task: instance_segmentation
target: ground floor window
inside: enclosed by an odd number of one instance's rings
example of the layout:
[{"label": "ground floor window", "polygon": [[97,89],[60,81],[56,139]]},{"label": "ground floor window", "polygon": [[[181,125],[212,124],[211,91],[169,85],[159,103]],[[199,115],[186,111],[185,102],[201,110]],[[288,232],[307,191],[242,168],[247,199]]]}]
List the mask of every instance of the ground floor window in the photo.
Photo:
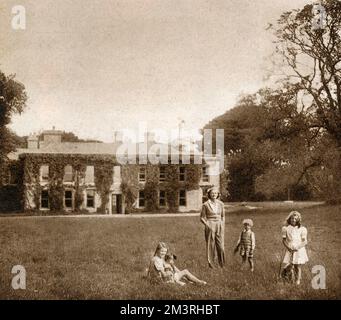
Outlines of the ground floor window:
[{"label": "ground floor window", "polygon": [[89,208],[95,208],[95,190],[87,190],[86,206]]},{"label": "ground floor window", "polygon": [[65,191],[64,200],[65,208],[72,209],[73,207],[73,194],[71,190],[67,190]]},{"label": "ground floor window", "polygon": [[179,206],[186,206],[186,190],[182,189],[184,190],[180,190],[179,193]]},{"label": "ground floor window", "polygon": [[209,182],[208,168],[207,166],[203,166],[202,169],[202,181],[205,182]]},{"label": "ground floor window", "polygon": [[145,195],[143,190],[140,190],[139,193],[139,197],[138,202],[139,200],[138,204],[139,202],[139,207],[144,207],[145,205]]},{"label": "ground floor window", "polygon": [[165,190],[160,190],[159,193],[159,206],[161,207],[165,207],[166,205],[166,194]]},{"label": "ground floor window", "polygon": [[41,205],[40,203],[41,209],[49,209],[49,191],[47,190],[42,190],[41,193]]}]

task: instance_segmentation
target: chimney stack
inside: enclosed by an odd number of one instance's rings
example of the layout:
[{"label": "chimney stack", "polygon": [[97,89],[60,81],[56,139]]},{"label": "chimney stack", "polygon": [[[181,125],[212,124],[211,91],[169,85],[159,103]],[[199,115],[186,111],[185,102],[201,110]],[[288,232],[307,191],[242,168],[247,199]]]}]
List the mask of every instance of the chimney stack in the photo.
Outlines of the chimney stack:
[{"label": "chimney stack", "polygon": [[155,133],[151,132],[145,132],[144,137],[144,142],[146,143],[151,142],[155,142]]},{"label": "chimney stack", "polygon": [[114,136],[114,142],[122,143],[123,141],[123,132],[121,131],[115,131]]},{"label": "chimney stack", "polygon": [[28,144],[28,149],[34,150],[32,149],[38,149],[39,147],[39,139],[37,135],[35,134],[31,134],[28,138],[27,140]]},{"label": "chimney stack", "polygon": [[62,141],[62,136],[63,132],[59,130],[56,130],[54,126],[52,130],[46,130],[42,132],[43,140],[40,144],[40,147],[43,148],[49,144],[60,144]]}]

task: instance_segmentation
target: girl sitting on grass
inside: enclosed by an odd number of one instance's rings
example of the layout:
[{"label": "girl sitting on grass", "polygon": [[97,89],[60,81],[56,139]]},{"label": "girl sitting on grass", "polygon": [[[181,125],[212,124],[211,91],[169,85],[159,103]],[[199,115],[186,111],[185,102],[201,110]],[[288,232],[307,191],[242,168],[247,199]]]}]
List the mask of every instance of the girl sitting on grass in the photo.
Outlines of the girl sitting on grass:
[{"label": "girl sitting on grass", "polygon": [[301,266],[305,264],[308,260],[307,253],[305,247],[307,244],[307,229],[301,225],[301,214],[296,211],[291,211],[286,220],[286,226],[283,226],[282,230],[282,234],[283,244],[285,246],[286,250],[283,261],[284,266],[284,270],[292,269],[292,281],[299,285],[301,281],[301,275],[302,273]]},{"label": "girl sitting on grass", "polygon": [[253,221],[250,219],[245,219],[244,218],[243,223],[244,228],[239,237],[236,247],[234,251],[236,253],[239,249],[242,259],[242,263],[245,264],[246,260],[248,260],[250,267],[251,272],[253,272],[254,268],[253,255],[256,243],[255,242],[255,235],[253,231],[251,229],[253,226]]},{"label": "girl sitting on grass", "polygon": [[162,282],[169,283],[177,283],[181,285],[185,285],[186,284],[180,280],[187,280],[193,283],[204,285],[207,283],[199,279],[193,275],[186,269],[181,271],[175,266],[174,261],[174,256],[168,253],[169,250],[166,244],[162,242],[160,242],[157,247],[154,256],[151,261],[148,272],[148,274],[152,280],[158,280]]}]

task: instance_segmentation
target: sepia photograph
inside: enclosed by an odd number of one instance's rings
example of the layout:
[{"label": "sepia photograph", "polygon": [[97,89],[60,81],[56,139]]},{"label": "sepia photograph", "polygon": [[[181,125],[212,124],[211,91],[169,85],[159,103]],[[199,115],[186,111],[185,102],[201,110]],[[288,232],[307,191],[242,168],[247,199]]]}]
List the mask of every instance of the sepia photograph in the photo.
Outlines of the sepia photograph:
[{"label": "sepia photograph", "polygon": [[[218,315],[221,302],[234,300],[341,300],[341,114],[341,0],[1,0],[0,8],[0,300],[131,300],[117,311],[122,315]],[[184,301],[181,305],[167,303],[158,308],[159,301]],[[148,307],[138,304],[139,300],[149,301]]]}]

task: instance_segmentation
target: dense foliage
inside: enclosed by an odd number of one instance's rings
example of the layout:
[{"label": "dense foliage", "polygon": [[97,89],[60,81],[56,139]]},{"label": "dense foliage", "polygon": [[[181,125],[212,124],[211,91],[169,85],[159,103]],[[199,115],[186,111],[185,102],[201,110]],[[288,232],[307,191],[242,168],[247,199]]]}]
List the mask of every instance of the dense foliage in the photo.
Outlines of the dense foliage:
[{"label": "dense foliage", "polygon": [[280,63],[276,60],[274,74],[284,71],[283,77],[277,77],[276,85],[270,88],[262,88],[256,93],[243,96],[231,110],[209,122],[204,128],[225,129],[225,154],[228,159],[226,169],[229,173],[228,190],[233,200],[293,199],[298,200],[317,198],[321,199],[341,199],[341,88],[340,84],[341,74],[341,1],[326,0],[321,3],[325,10],[325,20],[320,28],[315,28],[313,24],[316,18],[312,5],[306,5],[304,8],[283,13],[274,27],[276,38],[276,58],[280,57]]},{"label": "dense foliage", "polygon": [[24,85],[15,80],[15,76],[13,75],[7,76],[0,71],[0,169],[3,164],[7,160],[7,156],[11,151],[15,150],[15,146],[17,142],[16,135],[6,126],[10,124],[11,118],[15,113],[21,113],[24,109],[26,105],[27,96],[25,90]]},{"label": "dense foliage", "polygon": [[96,189],[101,198],[101,204],[100,211],[104,213],[109,200],[109,192],[113,179],[113,167],[114,163],[110,157],[90,155],[40,154],[24,154],[20,156],[24,164],[24,184],[25,190],[24,194],[26,197],[24,200],[26,210],[34,209],[29,202],[28,195],[34,195],[34,208],[40,208],[40,194],[43,187],[40,182],[40,169],[41,165],[49,165],[49,179],[48,183],[50,211],[62,211],[64,206],[63,201],[65,189],[63,182],[65,166],[70,165],[73,167],[73,182],[71,186],[75,192],[75,211],[80,211],[84,200],[82,193],[87,184],[84,184],[85,170],[87,165],[93,165],[95,168],[95,179]]}]

